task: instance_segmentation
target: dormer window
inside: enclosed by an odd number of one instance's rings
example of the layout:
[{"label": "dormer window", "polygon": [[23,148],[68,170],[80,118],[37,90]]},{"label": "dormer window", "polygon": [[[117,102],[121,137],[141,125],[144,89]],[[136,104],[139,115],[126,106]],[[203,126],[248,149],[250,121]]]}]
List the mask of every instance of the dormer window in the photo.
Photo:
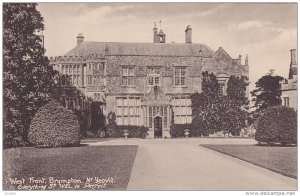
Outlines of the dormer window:
[{"label": "dormer window", "polygon": [[134,67],[122,67],[122,85],[128,86],[129,84],[129,86],[134,85]]},{"label": "dormer window", "polygon": [[174,70],[174,86],[186,86],[186,67],[175,67]]},{"label": "dormer window", "polygon": [[148,85],[152,86],[159,85],[160,85],[161,81],[161,69],[158,67],[150,67],[148,71]]}]

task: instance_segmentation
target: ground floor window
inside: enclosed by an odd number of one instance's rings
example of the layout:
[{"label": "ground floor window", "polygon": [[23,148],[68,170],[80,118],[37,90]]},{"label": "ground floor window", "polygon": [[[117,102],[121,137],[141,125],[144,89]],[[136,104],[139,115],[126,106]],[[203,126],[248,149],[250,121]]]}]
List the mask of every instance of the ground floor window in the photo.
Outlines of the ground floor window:
[{"label": "ground floor window", "polygon": [[118,97],[117,100],[117,116],[116,114],[117,120],[117,124],[120,125],[139,125],[141,124],[140,120],[141,100],[139,97]]},{"label": "ground floor window", "polygon": [[191,101],[189,97],[176,97],[172,99],[173,110],[174,114],[174,123],[177,124],[188,124],[192,122],[192,116]]},{"label": "ground floor window", "polygon": [[76,97],[78,98],[73,97],[69,97],[67,98],[63,98],[63,106],[69,109],[73,109],[78,108],[83,109],[84,103],[84,101],[82,97]]}]

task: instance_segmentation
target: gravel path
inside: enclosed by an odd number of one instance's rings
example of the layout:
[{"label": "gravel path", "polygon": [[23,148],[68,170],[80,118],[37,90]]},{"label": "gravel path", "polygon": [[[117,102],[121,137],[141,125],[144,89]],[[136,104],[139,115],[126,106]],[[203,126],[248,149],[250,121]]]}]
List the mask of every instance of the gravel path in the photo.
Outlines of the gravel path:
[{"label": "gravel path", "polygon": [[254,144],[255,140],[236,139],[238,140],[202,139],[196,139],[166,140],[162,139],[154,140],[113,140],[92,144],[95,145],[102,145],[131,144],[139,146],[127,190],[297,190],[297,180],[276,173],[252,164],[200,146],[200,144],[214,143],[223,144]]}]

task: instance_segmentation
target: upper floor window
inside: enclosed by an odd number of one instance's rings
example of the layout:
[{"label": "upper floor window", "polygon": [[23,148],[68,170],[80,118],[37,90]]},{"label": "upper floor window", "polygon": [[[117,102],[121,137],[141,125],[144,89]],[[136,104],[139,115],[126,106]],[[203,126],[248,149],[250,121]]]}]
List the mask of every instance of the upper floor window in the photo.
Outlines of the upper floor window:
[{"label": "upper floor window", "polygon": [[221,96],[223,96],[225,93],[225,83],[221,81],[219,81],[218,91],[218,95]]},{"label": "upper floor window", "polygon": [[150,69],[149,67],[148,74],[148,84],[152,86],[153,85],[160,85],[161,77],[161,69],[158,67],[151,67]]},{"label": "upper floor window", "polygon": [[87,85],[92,85],[92,79],[91,75],[88,75],[87,78]]},{"label": "upper floor window", "polygon": [[219,83],[218,90],[218,94],[219,96],[223,96],[227,94],[227,85],[226,85],[228,81],[229,77],[227,74],[223,73],[222,73],[218,75],[217,74],[218,85]]},{"label": "upper floor window", "polygon": [[283,101],[285,102],[283,102],[284,106],[289,106],[289,97],[283,97]]},{"label": "upper floor window", "polygon": [[186,68],[184,67],[176,67],[174,70],[174,85],[177,86],[185,86],[186,84]]},{"label": "upper floor window", "polygon": [[134,85],[134,67],[123,67],[122,70],[122,85]]}]

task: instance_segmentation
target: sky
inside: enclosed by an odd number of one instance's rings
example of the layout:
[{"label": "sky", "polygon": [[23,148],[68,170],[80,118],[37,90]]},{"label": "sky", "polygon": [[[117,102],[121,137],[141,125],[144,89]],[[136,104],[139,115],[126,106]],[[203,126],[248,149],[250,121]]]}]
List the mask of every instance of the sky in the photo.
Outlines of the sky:
[{"label": "sky", "polygon": [[242,57],[244,63],[245,55],[248,54],[249,64],[250,91],[254,89],[255,83],[259,78],[268,73],[270,69],[275,69],[275,74],[285,77],[288,77],[290,61],[290,50],[297,47],[297,3],[39,3],[38,9],[41,13],[44,19],[45,31],[44,29],[46,56],[62,56],[76,46],[76,37],[78,33],[83,33],[86,41],[113,42],[136,42],[151,43],[153,40],[153,30],[154,22],[157,22],[158,28],[162,28],[166,36],[167,42],[185,43],[185,29],[187,25],[192,25],[192,39],[193,43],[204,43],[215,51],[221,46],[233,58],[237,58],[240,53]]}]

